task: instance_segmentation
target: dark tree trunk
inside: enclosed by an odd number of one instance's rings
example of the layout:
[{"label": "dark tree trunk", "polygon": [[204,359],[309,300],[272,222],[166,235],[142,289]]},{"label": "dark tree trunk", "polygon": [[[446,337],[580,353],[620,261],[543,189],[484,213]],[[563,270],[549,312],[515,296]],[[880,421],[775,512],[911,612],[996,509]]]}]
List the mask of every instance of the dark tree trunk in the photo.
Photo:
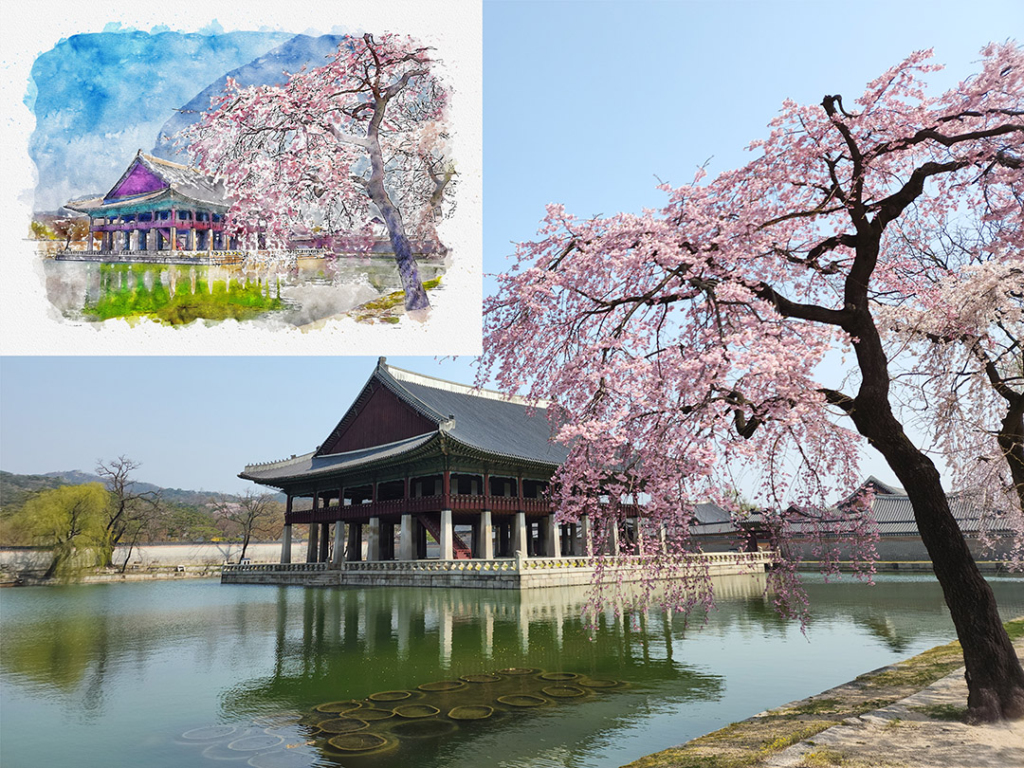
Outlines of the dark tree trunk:
[{"label": "dark tree trunk", "polygon": [[911,442],[889,405],[889,377],[887,361],[873,321],[858,323],[856,349],[862,375],[861,388],[849,412],[858,430],[884,457],[907,491],[919,531],[940,584],[963,650],[968,688],[968,716],[974,723],[1024,717],[1024,672],[1000,618],[992,590],[981,575],[950,509],[939,475],[932,461]]},{"label": "dark tree trunk", "polygon": [[1021,512],[1024,513],[1024,397],[1020,397],[1011,403],[1007,413],[1003,419],[997,439],[1009,468],[1011,479],[1014,485]]}]

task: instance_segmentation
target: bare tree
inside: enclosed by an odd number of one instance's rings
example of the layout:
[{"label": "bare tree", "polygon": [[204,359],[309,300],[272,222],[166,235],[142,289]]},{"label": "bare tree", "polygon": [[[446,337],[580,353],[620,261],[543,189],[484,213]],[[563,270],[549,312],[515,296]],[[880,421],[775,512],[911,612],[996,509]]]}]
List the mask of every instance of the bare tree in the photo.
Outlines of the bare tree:
[{"label": "bare tree", "polygon": [[125,570],[134,548],[163,512],[162,500],[158,491],[136,491],[135,486],[136,482],[130,474],[142,465],[123,455],[107,463],[99,462],[96,469],[97,474],[103,479],[110,494],[110,501],[106,513],[106,532],[101,554],[103,567],[114,567],[113,554],[118,546],[124,545],[128,548],[119,570]]},{"label": "bare tree", "polygon": [[274,500],[273,494],[256,492],[250,489],[241,496],[233,500],[220,502],[216,507],[217,512],[222,518],[231,522],[239,527],[242,540],[242,548],[238,558],[240,563],[245,557],[247,549],[253,536],[269,533],[280,513],[280,504]]}]

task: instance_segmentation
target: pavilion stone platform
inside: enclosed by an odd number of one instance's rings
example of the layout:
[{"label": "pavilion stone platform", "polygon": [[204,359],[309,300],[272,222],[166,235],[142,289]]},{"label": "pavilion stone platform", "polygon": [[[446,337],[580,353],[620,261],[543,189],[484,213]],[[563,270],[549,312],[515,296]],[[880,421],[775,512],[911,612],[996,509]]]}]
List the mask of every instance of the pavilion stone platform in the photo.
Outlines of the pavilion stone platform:
[{"label": "pavilion stone platform", "polygon": [[[592,584],[597,566],[596,557],[530,558],[523,557],[481,560],[430,560],[359,562],[225,565],[222,574],[222,583],[343,587],[390,586],[399,587],[503,589],[514,590],[586,586]],[[740,575],[764,572],[774,560],[774,554],[768,551],[747,553],[717,553],[689,556],[689,567],[712,576]],[[644,568],[644,557],[605,558],[602,566],[607,578],[609,574],[625,582],[640,581]]]}]

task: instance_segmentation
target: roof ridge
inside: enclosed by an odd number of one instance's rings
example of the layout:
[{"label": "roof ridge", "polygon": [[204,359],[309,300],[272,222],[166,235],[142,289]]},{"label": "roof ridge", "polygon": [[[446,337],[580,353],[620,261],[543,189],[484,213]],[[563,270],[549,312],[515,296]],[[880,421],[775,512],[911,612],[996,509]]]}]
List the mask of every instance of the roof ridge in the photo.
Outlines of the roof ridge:
[{"label": "roof ridge", "polygon": [[144,153],[140,150],[138,155],[147,160],[161,165],[165,165],[174,168],[191,171],[201,175],[205,175],[198,169],[194,167],[178,163]]},{"label": "roof ridge", "polygon": [[450,381],[436,377],[411,371],[386,364],[385,359],[381,358],[378,366],[385,370],[398,382],[404,381],[455,393],[512,403],[541,409],[545,409],[553,403],[545,399],[534,399],[519,395],[509,395],[495,390],[491,390]]},{"label": "roof ridge", "polygon": [[251,464],[246,465],[244,471],[248,471],[252,469],[268,469],[277,468],[300,462],[314,455],[316,451],[312,451],[301,455],[292,455],[290,458],[267,462]]}]

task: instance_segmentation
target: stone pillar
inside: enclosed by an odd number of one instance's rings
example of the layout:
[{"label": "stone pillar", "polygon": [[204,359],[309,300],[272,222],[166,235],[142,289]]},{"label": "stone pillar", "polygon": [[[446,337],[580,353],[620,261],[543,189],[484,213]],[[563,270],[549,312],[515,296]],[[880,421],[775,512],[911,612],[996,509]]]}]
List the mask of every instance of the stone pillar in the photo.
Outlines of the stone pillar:
[{"label": "stone pillar", "polygon": [[362,523],[357,521],[348,523],[348,561],[353,562],[358,562],[362,560]]},{"label": "stone pillar", "polygon": [[606,544],[608,548],[608,554],[616,557],[619,553],[619,527],[617,518],[606,521]]},{"label": "stone pillar", "polygon": [[87,248],[88,252],[92,253],[95,249],[95,245],[94,238],[95,234],[92,223],[92,219],[90,217],[90,224],[88,237]]},{"label": "stone pillar", "polygon": [[366,560],[369,562],[377,562],[380,558],[380,517],[371,517],[369,521],[369,526],[367,540],[367,555]]},{"label": "stone pillar", "polygon": [[659,526],[658,534],[659,546],[659,551],[663,554],[667,554],[668,550],[667,533],[667,527],[663,521]]},{"label": "stone pillar", "polygon": [[561,557],[561,551],[560,528],[557,522],[554,514],[550,514],[545,517],[543,524],[545,528],[545,548],[544,555],[548,557],[557,558]]},{"label": "stone pillar", "polygon": [[480,519],[477,529],[477,541],[474,550],[473,557],[482,559],[489,560],[494,558],[493,538],[493,533],[490,510],[483,510],[480,515]]},{"label": "stone pillar", "polygon": [[283,536],[280,564],[291,564],[291,524],[285,524],[283,530]]},{"label": "stone pillar", "polygon": [[330,534],[329,530],[330,526],[330,522],[321,523],[320,546],[318,561],[325,563],[329,561]]},{"label": "stone pillar", "polygon": [[332,565],[338,566],[343,562],[344,542],[343,534],[345,525],[340,519],[335,522],[334,539],[334,546],[332,558]]},{"label": "stone pillar", "polygon": [[440,548],[440,560],[450,560],[454,558],[453,547],[453,533],[452,512],[449,508],[441,511],[440,531],[441,535]]},{"label": "stone pillar", "polygon": [[399,560],[409,561],[417,559],[417,550],[414,537],[414,525],[416,522],[411,514],[403,514],[401,518],[401,526]]},{"label": "stone pillar", "polygon": [[527,538],[527,529],[525,517],[525,513],[521,511],[516,513],[513,525],[512,548],[512,552],[514,556],[521,552],[523,556],[526,556]]},{"label": "stone pillar", "polygon": [[310,527],[306,561],[309,563],[317,562],[316,558],[318,554],[318,532],[319,528],[317,523],[311,523]]},{"label": "stone pillar", "polygon": [[584,556],[590,557],[594,556],[593,537],[589,515],[583,515],[580,519],[580,553]]}]

